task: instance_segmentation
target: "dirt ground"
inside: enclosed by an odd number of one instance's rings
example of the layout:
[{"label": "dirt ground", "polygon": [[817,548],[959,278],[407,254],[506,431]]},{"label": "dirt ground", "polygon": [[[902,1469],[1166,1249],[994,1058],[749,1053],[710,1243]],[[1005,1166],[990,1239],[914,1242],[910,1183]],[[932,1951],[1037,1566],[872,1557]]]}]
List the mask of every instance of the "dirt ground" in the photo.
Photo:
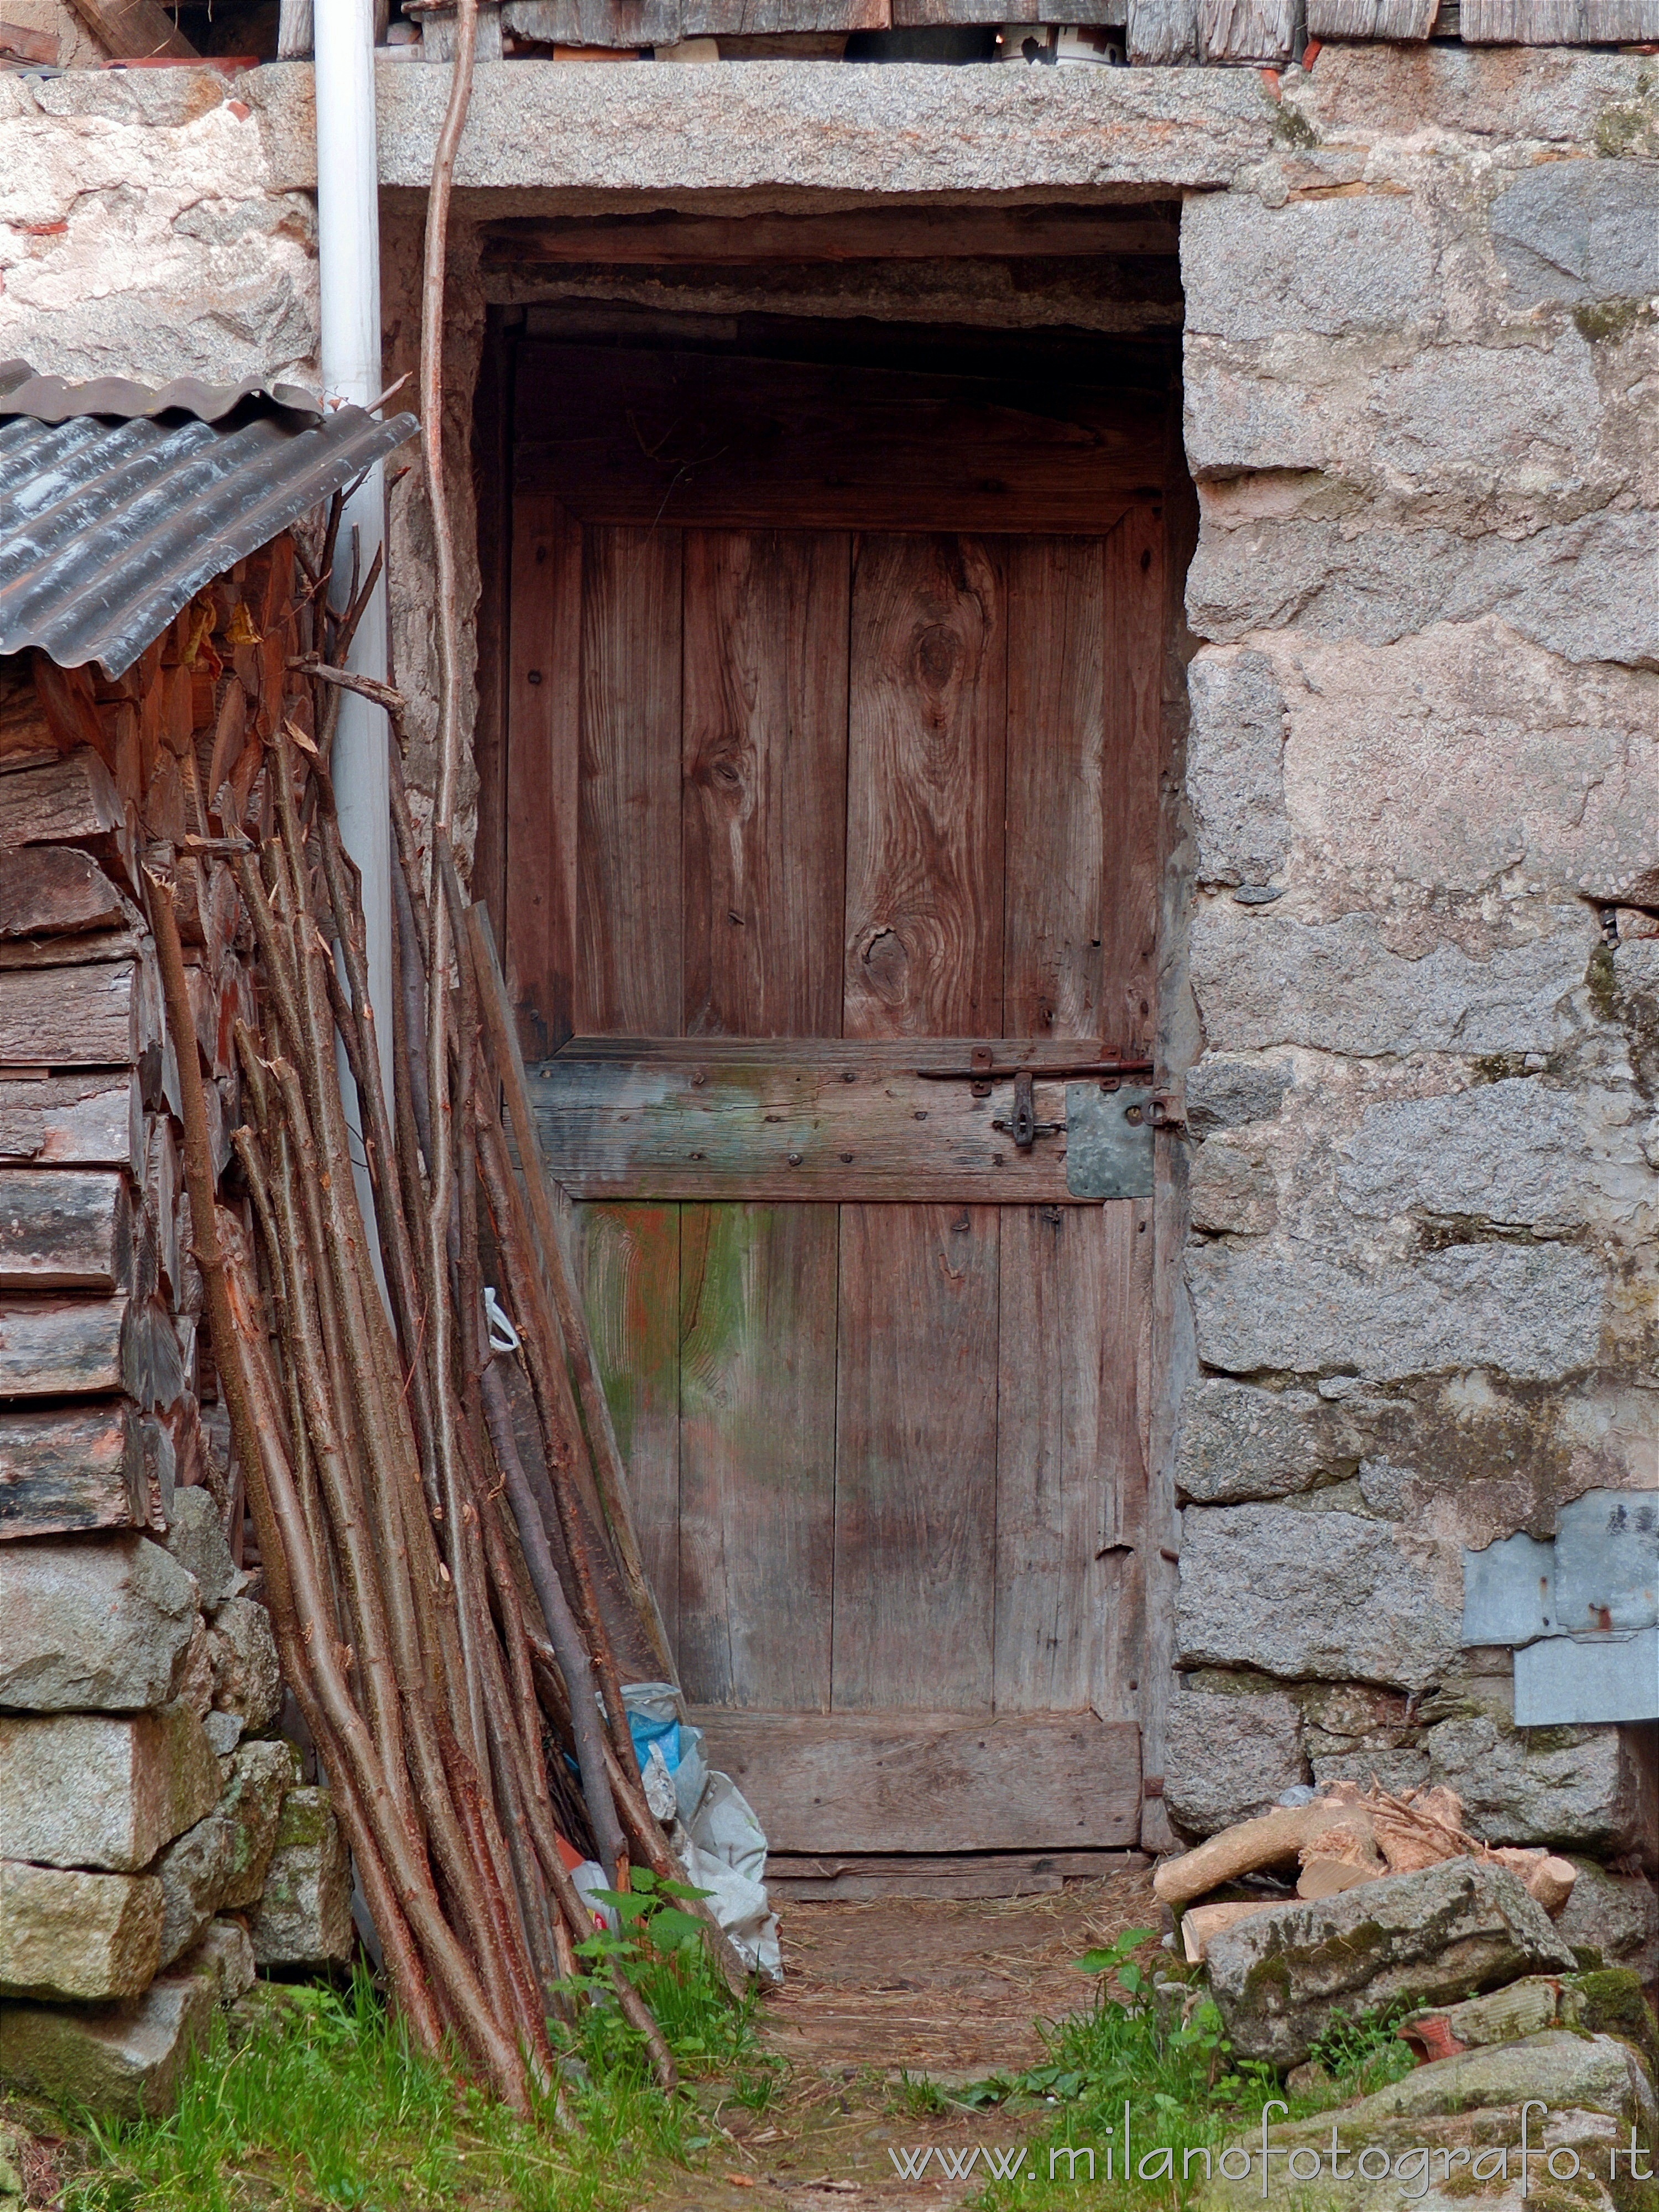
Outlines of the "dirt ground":
[{"label": "dirt ground", "polygon": [[956,2205],[983,2186],[983,2174],[955,2184],[932,2160],[923,2182],[902,2180],[889,2154],[990,2143],[1010,2147],[1042,2125],[1041,2112],[1018,2121],[1000,2111],[933,2110],[913,2085],[922,2077],[948,2088],[1039,2063],[1043,2047],[1036,2022],[1073,2014],[1090,2000],[1091,1985],[1073,1962],[1128,1927],[1158,1924],[1149,1873],[1137,1872],[1069,1887],[1058,1894],[1006,1900],[794,1904],[781,1919],[786,1983],[765,2004],[764,2039],[789,2064],[779,2096],[761,2113],[722,2104],[714,2112],[730,2155],[713,2154],[706,2172],[671,2181],[641,2200],[641,2212],[919,2212]]}]

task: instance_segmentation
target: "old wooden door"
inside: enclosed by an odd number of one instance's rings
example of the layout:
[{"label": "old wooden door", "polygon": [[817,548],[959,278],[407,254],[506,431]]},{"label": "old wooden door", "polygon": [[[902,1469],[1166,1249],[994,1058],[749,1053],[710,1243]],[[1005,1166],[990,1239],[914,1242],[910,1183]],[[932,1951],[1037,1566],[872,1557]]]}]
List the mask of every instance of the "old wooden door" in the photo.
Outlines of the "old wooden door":
[{"label": "old wooden door", "polygon": [[[507,866],[507,955],[523,1017],[547,1058],[533,1074],[547,1161],[576,1204],[585,1283],[654,1583],[690,1694],[781,1850],[824,1853],[1098,1849],[1134,1840],[1140,1798],[1135,1709],[1145,1462],[1138,1375],[1147,1305],[1149,1206],[1077,1200],[1066,1177],[1066,1071],[1149,1050],[1162,597],[1161,410],[1155,402],[765,362],[526,347],[517,371]],[[1030,1072],[1035,1141],[1015,1142],[1016,1069]]]}]

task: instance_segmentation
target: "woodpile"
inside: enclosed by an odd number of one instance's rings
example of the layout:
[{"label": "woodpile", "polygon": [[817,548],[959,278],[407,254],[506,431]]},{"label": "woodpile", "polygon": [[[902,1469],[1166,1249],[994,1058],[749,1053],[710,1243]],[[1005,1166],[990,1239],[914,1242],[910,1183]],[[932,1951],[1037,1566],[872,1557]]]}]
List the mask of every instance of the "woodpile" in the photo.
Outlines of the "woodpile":
[{"label": "woodpile", "polygon": [[[1387,1876],[1408,1873],[1465,1856],[1508,1867],[1552,1917],[1564,1910],[1577,1875],[1571,1863],[1540,1849],[1488,1845],[1463,1829],[1462,1803],[1454,1792],[1441,1786],[1389,1794],[1374,1778],[1368,1791],[1352,1783],[1334,1783],[1305,1802],[1281,1807],[1221,1831],[1193,1850],[1161,1863],[1154,1875],[1154,1891],[1163,1904],[1181,1912],[1181,1939],[1189,1963],[1200,1963],[1212,1937],[1253,1915],[1295,1901],[1326,1899]],[[1204,1902],[1210,1893],[1252,1875],[1277,1875],[1287,1881],[1294,1869],[1295,1892]]]},{"label": "woodpile", "polygon": [[[16,1535],[167,1528],[177,1485],[207,1485],[242,1563],[261,1572],[285,1675],[330,1785],[396,1998],[422,2045],[444,2057],[459,2048],[477,2079],[520,2112],[556,2078],[547,2020],[585,2001],[583,1946],[595,1928],[571,1869],[596,1857],[614,1885],[682,1871],[642,1790],[620,1682],[674,1676],[629,1522],[622,1466],[568,1261],[538,1161],[523,1079],[487,921],[465,903],[441,827],[422,849],[397,779],[398,965],[392,1006],[372,1006],[356,875],[342,844],[328,769],[347,646],[368,586],[337,616],[326,606],[339,504],[327,522],[282,540],[202,593],[123,679],[11,662],[0,685],[0,837],[9,854],[0,898],[0,1531]],[[672,2057],[641,1998],[614,1966],[603,1982],[672,2084]],[[726,1982],[745,1983],[743,1964],[711,1917],[693,1905]]]}]

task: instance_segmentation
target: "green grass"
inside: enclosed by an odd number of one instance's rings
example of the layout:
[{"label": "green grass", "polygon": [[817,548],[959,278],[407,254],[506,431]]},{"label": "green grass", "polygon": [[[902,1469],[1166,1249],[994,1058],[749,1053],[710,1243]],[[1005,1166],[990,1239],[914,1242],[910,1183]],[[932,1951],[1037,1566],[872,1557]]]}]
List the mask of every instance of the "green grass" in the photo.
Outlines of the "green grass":
[{"label": "green grass", "polygon": [[[1273,2068],[1237,2059],[1217,2007],[1199,1983],[1167,1978],[1159,1989],[1130,1957],[1152,1935],[1150,1930],[1127,1930],[1108,1951],[1089,1954],[1078,1966],[1099,1978],[1093,2006],[1061,2023],[1042,2027],[1048,2049],[1043,2063],[1017,2076],[994,2079],[955,2094],[952,2100],[973,2107],[1039,2100],[1055,2107],[1054,2121],[1034,2144],[1029,2164],[1046,2188],[1051,2148],[1092,2147],[1097,2155],[1097,2185],[1071,2184],[1063,2161],[1056,2181],[1069,2203],[1115,2212],[1181,2212],[1200,2187],[1200,2163],[1188,2186],[1180,2181],[1185,2151],[1214,2148],[1257,2118],[1266,2100],[1284,2097],[1292,2118],[1304,2117],[1382,2087],[1412,2069],[1413,2053],[1392,2032],[1408,2004],[1334,2026],[1312,2052],[1326,2078],[1306,2094],[1288,2094]],[[1169,2145],[1173,2174],[1122,2179],[1121,2152],[1126,2102],[1130,2107],[1136,2169],[1148,2154]],[[1030,2203],[1030,2185],[997,2184],[973,2201],[986,2212]],[[1104,2179],[1107,2149],[1114,2149],[1113,2179]]]},{"label": "green grass", "polygon": [[654,2087],[642,2045],[603,1993],[585,2007],[580,2032],[555,2033],[564,2067],[567,2124],[560,2126],[549,2098],[529,2123],[518,2119],[417,2050],[362,1971],[348,1987],[261,1985],[230,2019],[217,2018],[210,2043],[189,2067],[175,2112],[161,2120],[114,2126],[82,2115],[90,2160],[64,2191],[64,2212],[418,2212],[453,2207],[514,2212],[612,2212],[637,2201],[639,2176],[658,2160],[694,2165],[720,2134],[696,2091],[716,2073],[753,2101],[764,2101],[774,2070],[757,2047],[749,2007],[732,2004],[696,1944],[677,1944],[654,1953],[628,1939],[604,1971],[625,1962],[655,2013],[689,2085],[672,2099]]}]

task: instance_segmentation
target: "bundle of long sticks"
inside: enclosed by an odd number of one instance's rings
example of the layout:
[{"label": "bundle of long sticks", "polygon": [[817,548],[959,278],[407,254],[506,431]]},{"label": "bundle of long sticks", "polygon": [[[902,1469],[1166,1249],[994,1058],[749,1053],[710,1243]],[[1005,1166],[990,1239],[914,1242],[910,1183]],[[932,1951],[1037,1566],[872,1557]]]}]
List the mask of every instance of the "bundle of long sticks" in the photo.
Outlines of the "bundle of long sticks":
[{"label": "bundle of long sticks", "polygon": [[[334,652],[315,661],[316,740],[289,724],[269,743],[262,787],[246,809],[221,793],[220,826],[258,950],[262,1020],[237,1032],[246,1120],[234,1137],[255,1231],[216,1197],[202,1079],[191,1051],[179,1050],[192,1236],[207,1290],[211,1340],[257,1537],[284,1670],[326,1771],[396,2000],[422,2045],[441,2054],[456,2039],[477,2075],[518,2111],[556,2078],[547,2020],[583,2001],[578,1948],[594,1931],[567,1859],[592,1854],[619,1887],[641,1863],[671,1879],[681,1871],[642,1790],[620,1684],[619,1639],[635,1674],[673,1675],[629,1522],[621,1464],[561,1230],[538,1166],[523,1076],[486,920],[466,904],[441,830],[420,851],[402,781],[394,775],[398,945],[392,1096],[386,1095],[356,873],[341,840],[328,764],[344,625],[333,623]],[[151,877],[151,908],[173,1037],[192,1036],[187,981],[167,881]],[[639,1991],[613,1966],[606,1986],[646,2043],[659,2081],[673,2085],[672,2057]],[[484,1292],[488,1263],[520,1344],[522,1359],[497,1349]],[[743,1966],[705,1912],[707,1945],[735,1988]],[[373,1195],[365,1209],[352,1169],[355,1133]]]}]

